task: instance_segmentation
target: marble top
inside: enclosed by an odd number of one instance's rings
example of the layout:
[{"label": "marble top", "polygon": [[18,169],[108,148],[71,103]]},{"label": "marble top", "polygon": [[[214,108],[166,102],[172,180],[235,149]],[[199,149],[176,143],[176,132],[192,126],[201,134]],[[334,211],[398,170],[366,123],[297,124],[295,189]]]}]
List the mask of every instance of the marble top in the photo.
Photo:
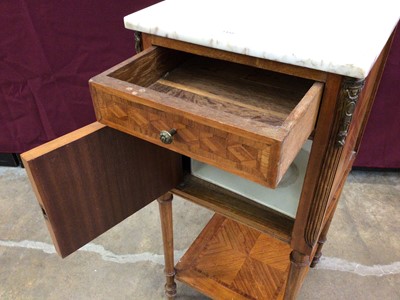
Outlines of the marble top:
[{"label": "marble top", "polygon": [[333,1],[307,0],[249,0],[245,1],[225,0],[167,0],[124,17],[125,28],[218,49],[310,68],[358,78],[365,78],[369,72],[397,23],[400,15],[400,1],[394,0],[337,0]]}]

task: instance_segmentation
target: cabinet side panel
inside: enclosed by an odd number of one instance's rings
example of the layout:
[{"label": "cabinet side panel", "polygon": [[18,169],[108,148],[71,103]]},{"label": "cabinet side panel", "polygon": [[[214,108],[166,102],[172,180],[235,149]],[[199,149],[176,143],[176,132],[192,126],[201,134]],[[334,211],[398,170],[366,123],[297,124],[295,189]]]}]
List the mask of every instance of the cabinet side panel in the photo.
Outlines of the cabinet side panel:
[{"label": "cabinet side panel", "polygon": [[39,152],[37,148],[23,155],[25,165],[38,199],[58,253],[63,257],[68,255],[142,208],[177,185],[182,178],[181,156],[175,153],[107,127],[98,126],[97,129],[77,139],[72,139],[68,137],[61,137],[56,148],[43,145]]}]

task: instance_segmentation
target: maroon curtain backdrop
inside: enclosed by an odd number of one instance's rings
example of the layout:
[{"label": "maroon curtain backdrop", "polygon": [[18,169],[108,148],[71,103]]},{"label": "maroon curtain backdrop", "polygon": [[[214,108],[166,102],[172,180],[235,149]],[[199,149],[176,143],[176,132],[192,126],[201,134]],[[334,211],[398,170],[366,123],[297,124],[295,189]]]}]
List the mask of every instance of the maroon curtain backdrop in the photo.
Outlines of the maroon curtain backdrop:
[{"label": "maroon curtain backdrop", "polygon": [[[55,1],[33,0],[0,0],[0,152],[20,153],[33,147],[85,125],[95,120],[87,82],[91,77],[134,54],[134,43],[132,31],[124,29],[123,16],[159,1],[157,0],[61,0]],[[398,30],[378,94],[356,163],[356,166],[400,168],[400,30]]]},{"label": "maroon curtain backdrop", "polygon": [[122,17],[159,1],[155,0],[120,0],[116,1],[102,0],[61,0],[55,1],[33,0],[0,0],[0,152],[22,152],[87,124],[95,120],[87,82],[91,77],[134,54],[134,45],[133,32],[124,28]]},{"label": "maroon curtain backdrop", "polygon": [[400,28],[398,28],[394,39],[392,45],[378,91],[362,142],[359,153],[355,162],[354,166],[374,168],[400,168]]}]

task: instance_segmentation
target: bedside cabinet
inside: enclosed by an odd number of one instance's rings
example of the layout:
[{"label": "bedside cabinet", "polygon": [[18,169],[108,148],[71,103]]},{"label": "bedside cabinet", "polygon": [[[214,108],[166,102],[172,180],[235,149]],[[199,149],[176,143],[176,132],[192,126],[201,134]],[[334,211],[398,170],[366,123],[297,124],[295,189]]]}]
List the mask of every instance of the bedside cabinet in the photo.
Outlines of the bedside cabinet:
[{"label": "bedside cabinet", "polygon": [[[295,299],[309,268],[317,264],[345,181],[357,152],[390,45],[387,41],[398,19],[390,15],[379,35],[380,47],[364,53],[370,64],[341,64],[345,61],[323,60],[323,42],[340,37],[342,27],[338,25],[338,35],[332,27],[317,49],[298,44],[298,32],[310,35],[314,34],[296,29],[291,33],[278,24],[272,30],[269,22],[291,20],[294,26],[309,26],[309,20],[298,25],[295,18],[281,18],[267,14],[272,19],[257,21],[260,11],[253,7],[242,12],[246,16],[256,14],[249,23],[262,25],[271,44],[262,42],[261,28],[255,34],[239,32],[236,21],[242,10],[233,3],[226,12],[226,24],[217,22],[216,16],[223,13],[221,3],[206,14],[211,24],[204,24],[204,32],[198,30],[208,1],[165,1],[125,18],[125,27],[135,30],[137,55],[91,79],[89,84],[98,122],[92,124],[23,154],[23,159],[58,253],[65,257],[158,197],[165,254],[166,295],[172,299],[176,294],[175,277],[214,299]],[[175,267],[173,256],[172,202],[173,193],[212,210],[217,213]],[[306,48],[317,57],[301,58]],[[290,201],[294,210],[286,212],[284,201]],[[356,57],[352,49],[346,60]],[[340,48],[338,57],[347,52]],[[255,189],[260,196],[250,196]],[[289,37],[293,38],[293,45],[287,42]],[[187,17],[196,10],[197,16]]]}]

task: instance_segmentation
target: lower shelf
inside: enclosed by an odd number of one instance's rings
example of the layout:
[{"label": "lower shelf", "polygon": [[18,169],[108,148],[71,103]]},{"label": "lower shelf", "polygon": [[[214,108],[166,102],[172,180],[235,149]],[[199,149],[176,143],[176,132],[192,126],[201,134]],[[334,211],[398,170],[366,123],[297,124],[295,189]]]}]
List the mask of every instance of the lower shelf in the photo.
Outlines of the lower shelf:
[{"label": "lower shelf", "polygon": [[207,208],[215,212],[265,233],[289,244],[294,223],[294,219],[291,218],[245,197],[232,192],[226,189],[196,177],[188,173],[184,180],[184,184],[172,190],[173,193],[185,199]]},{"label": "lower shelf", "polygon": [[251,228],[219,215],[216,213],[176,266],[178,280],[188,284],[202,293],[214,299],[279,299],[283,298],[290,263],[289,258],[291,249],[287,244]]}]

